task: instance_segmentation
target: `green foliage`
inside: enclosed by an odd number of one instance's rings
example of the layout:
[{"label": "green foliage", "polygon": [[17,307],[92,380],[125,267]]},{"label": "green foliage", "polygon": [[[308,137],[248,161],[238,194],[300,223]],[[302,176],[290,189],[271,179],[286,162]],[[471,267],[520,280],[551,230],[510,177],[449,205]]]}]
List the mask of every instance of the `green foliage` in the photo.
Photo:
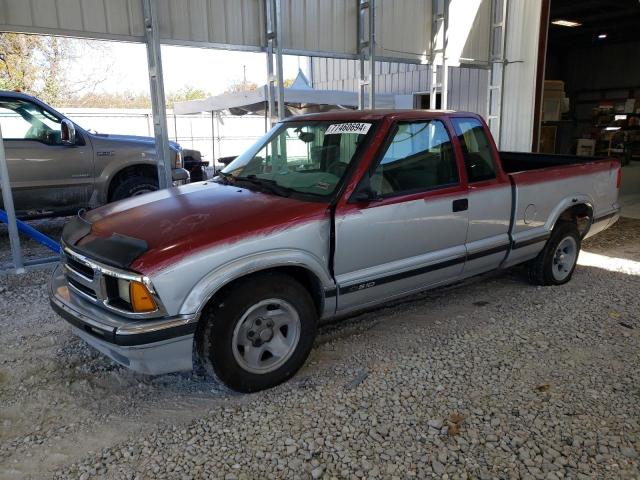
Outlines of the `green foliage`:
[{"label": "green foliage", "polygon": [[211,94],[203,90],[195,88],[190,86],[187,86],[177,91],[167,94],[167,108],[173,108],[174,102],[186,101],[198,99],[203,99],[211,95]]}]

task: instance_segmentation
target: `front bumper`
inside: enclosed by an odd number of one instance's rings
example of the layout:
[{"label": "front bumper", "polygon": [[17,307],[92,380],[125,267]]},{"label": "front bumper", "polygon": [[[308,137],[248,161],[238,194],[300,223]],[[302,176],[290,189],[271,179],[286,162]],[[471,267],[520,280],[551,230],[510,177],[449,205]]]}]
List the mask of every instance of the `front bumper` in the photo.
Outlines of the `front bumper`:
[{"label": "front bumper", "polygon": [[183,168],[173,168],[172,171],[172,186],[177,186],[184,185],[190,183],[190,175],[189,171]]},{"label": "front bumper", "polygon": [[192,355],[193,339],[198,319],[197,315],[171,317],[149,320],[136,320],[126,319],[106,310],[83,299],[69,290],[62,268],[58,266],[53,273],[49,286],[50,301],[53,310],[73,326],[73,332],[82,338],[88,343],[115,361],[138,372],[149,374],[161,374],[192,369]]}]

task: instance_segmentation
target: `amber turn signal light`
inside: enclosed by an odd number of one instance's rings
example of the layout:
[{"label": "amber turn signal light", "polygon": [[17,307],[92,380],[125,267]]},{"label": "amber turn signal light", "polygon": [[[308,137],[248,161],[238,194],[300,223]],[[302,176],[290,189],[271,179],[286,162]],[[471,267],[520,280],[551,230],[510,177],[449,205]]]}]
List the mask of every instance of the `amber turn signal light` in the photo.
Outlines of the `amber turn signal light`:
[{"label": "amber turn signal light", "polygon": [[158,308],[146,286],[142,283],[134,281],[130,281],[130,301],[133,311],[137,313],[142,313],[154,311]]}]

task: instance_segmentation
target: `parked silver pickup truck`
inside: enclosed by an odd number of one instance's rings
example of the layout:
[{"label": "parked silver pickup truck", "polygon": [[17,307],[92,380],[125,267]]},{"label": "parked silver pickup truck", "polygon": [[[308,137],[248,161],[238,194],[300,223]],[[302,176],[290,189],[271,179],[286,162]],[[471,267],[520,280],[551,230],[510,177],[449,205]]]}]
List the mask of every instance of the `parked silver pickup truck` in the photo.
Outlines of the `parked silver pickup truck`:
[{"label": "parked silver pickup truck", "polygon": [[[0,120],[16,213],[19,218],[33,218],[74,214],[83,208],[94,208],[109,202],[137,195],[158,189],[155,146],[154,138],[90,133],[34,97],[16,92],[0,91]],[[177,143],[171,142],[172,174],[174,185],[189,183],[189,173],[182,168],[182,150]],[[4,207],[0,198],[0,209]]]},{"label": "parked silver pickup truck", "polygon": [[482,118],[470,113],[415,111],[361,111],[317,114],[286,119],[225,168],[216,179],[117,202],[77,217],[62,233],[64,255],[50,282],[52,308],[71,323],[74,332],[116,361],[138,371],[153,374],[192,369],[193,352],[209,371],[234,390],[248,392],[271,387],[291,377],[304,363],[312,347],[318,322],[492,270],[526,263],[531,281],[540,285],[562,285],[572,277],[582,240],[614,224],[619,214],[620,165],[616,160],[520,153],[499,153]]}]

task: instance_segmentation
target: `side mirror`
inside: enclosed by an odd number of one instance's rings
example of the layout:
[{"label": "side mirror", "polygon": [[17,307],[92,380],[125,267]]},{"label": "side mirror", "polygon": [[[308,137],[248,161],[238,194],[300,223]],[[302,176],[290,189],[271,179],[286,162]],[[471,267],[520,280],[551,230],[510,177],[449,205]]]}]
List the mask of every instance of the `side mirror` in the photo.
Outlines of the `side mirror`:
[{"label": "side mirror", "polygon": [[63,119],[61,122],[61,143],[64,145],[72,146],[76,144],[76,137],[75,126],[71,121],[67,119]]},{"label": "side mirror", "polygon": [[376,192],[371,188],[369,178],[365,177],[360,183],[349,199],[348,203],[359,203],[376,201],[381,199],[377,192]]}]

